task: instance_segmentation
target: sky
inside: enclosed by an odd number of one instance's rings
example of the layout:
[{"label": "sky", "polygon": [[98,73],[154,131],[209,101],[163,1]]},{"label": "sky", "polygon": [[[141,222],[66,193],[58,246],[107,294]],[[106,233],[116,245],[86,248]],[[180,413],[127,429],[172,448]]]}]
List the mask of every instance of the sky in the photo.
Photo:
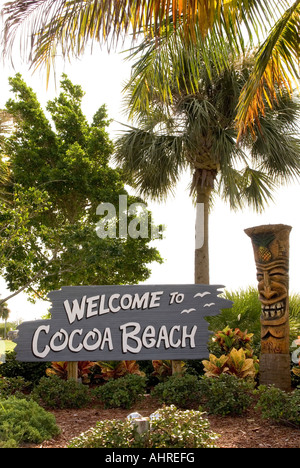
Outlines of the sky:
[{"label": "sky", "polygon": [[[251,242],[243,229],[264,224],[286,224],[292,227],[290,238],[290,293],[300,293],[300,217],[299,213],[300,195],[300,185],[298,181],[281,188],[274,194],[274,203],[270,203],[261,215],[247,209],[235,212],[231,211],[228,205],[218,198],[210,215],[209,233],[210,237],[210,284],[224,285],[226,289],[233,290],[244,289],[250,286],[256,286],[256,272]],[[153,241],[153,245],[157,246],[164,261],[163,265],[151,264],[152,273],[146,284],[189,284],[194,282],[194,257],[196,209],[189,195],[190,173],[183,173],[174,194],[169,196],[163,204],[147,200],[149,208],[152,212],[155,224],[164,224],[166,228],[163,241]],[[81,85],[86,94],[83,100],[83,111],[90,121],[101,104],[106,104],[109,116],[114,121],[108,129],[112,140],[119,135],[122,129],[120,122],[127,123],[126,117],[122,112],[122,87],[130,72],[130,64],[123,60],[124,55],[114,51],[108,53],[95,47],[93,53],[88,52],[79,60],[73,60],[69,63],[58,62],[56,66],[57,82],[64,71],[73,83]],[[14,55],[15,69],[8,63],[0,63],[0,108],[4,107],[7,100],[10,96],[8,78],[19,71],[28,85],[35,91],[41,104],[45,106],[48,100],[53,99],[59,91],[52,78],[46,88],[46,76],[44,70],[33,73],[28,68],[28,64],[21,62],[19,56]],[[40,301],[34,305],[28,302],[25,295],[21,294],[7,302],[11,312],[10,320],[34,320],[40,318],[47,310],[50,304]],[[0,278],[0,295],[4,298],[7,294],[4,282]]]}]

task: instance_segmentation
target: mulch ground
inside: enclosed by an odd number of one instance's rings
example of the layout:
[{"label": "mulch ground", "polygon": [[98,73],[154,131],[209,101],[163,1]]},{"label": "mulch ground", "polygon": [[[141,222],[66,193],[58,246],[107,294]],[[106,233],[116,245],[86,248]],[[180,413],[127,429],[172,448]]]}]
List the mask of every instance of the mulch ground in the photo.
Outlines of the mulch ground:
[{"label": "mulch ground", "polygon": [[[219,435],[216,445],[220,448],[300,448],[300,429],[275,423],[274,422],[262,419],[256,410],[250,409],[241,416],[225,416],[205,415],[210,423],[210,429]],[[57,423],[61,430],[61,434],[55,438],[38,445],[28,444],[21,448],[67,448],[70,440],[83,432],[96,425],[97,421],[108,419],[125,419],[128,414],[135,411],[139,412],[142,416],[147,417],[153,412],[161,406],[149,396],[130,410],[116,409],[104,409],[100,407],[94,407],[78,409],[51,410],[55,417]]]}]

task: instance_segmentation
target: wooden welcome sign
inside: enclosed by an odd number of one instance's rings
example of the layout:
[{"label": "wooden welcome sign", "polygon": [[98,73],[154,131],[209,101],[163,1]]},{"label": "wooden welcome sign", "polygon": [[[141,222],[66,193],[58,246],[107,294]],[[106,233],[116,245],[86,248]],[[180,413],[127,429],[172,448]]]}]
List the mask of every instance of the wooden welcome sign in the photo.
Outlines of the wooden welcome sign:
[{"label": "wooden welcome sign", "polygon": [[204,317],[218,314],[220,309],[232,307],[232,302],[220,297],[222,286],[192,285],[172,285],[104,286],[87,286],[65,287],[58,291],[51,292],[48,296],[52,303],[51,319],[25,322],[19,326],[16,350],[18,361],[86,361],[168,359],[175,360],[202,359],[208,356],[207,345],[209,335],[208,324]]}]

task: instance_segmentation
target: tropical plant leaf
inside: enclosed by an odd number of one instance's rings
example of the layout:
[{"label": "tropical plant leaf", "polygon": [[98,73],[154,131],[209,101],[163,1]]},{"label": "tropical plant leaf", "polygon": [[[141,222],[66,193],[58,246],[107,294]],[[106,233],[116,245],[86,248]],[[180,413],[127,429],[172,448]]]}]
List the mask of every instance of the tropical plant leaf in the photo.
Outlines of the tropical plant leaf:
[{"label": "tropical plant leaf", "polygon": [[237,349],[233,348],[228,355],[228,359],[227,363],[229,371],[229,373],[235,375],[240,378],[245,378],[249,377],[254,378],[257,372],[255,365],[254,359],[250,358],[246,358],[245,352],[243,348]]},{"label": "tropical plant leaf", "polygon": [[29,49],[30,59],[37,66],[45,62],[49,68],[59,51],[65,57],[72,55],[79,56],[88,47],[93,46],[93,42],[107,43],[109,48],[130,32],[135,39],[141,32],[156,38],[180,29],[187,41],[194,41],[198,31],[203,39],[218,24],[218,37],[221,38],[220,30],[227,35],[230,42],[236,46],[238,42],[236,37],[242,38],[241,22],[245,24],[247,33],[251,36],[253,31],[257,31],[264,24],[268,24],[273,13],[271,6],[271,0],[228,0],[224,2],[220,0],[128,0],[120,2],[113,2],[109,0],[16,0],[5,3],[3,10],[3,15],[6,20],[4,30],[3,40],[5,47],[5,52],[11,52],[17,35],[21,30],[21,40],[23,51]]},{"label": "tropical plant leaf", "polygon": [[271,32],[256,54],[256,60],[254,69],[243,89],[240,97],[236,119],[239,129],[238,140],[249,128],[254,136],[255,125],[259,125],[260,119],[260,115],[265,115],[265,111],[266,103],[271,109],[277,101],[279,90],[285,89],[289,93],[293,93],[293,85],[298,87],[299,83],[299,39],[300,17],[300,0],[296,0],[284,13],[273,27]]},{"label": "tropical plant leaf", "polygon": [[[46,375],[51,376],[51,375],[55,375],[65,380],[67,379],[68,375],[68,362],[64,361],[59,361],[61,362],[53,362],[51,363],[51,367],[46,369]],[[91,370],[91,368],[95,366],[95,363],[91,361],[79,361],[78,364],[78,378],[80,378],[84,381],[87,381],[87,377]]]},{"label": "tropical plant leaf", "polygon": [[139,366],[137,362],[133,360],[129,361],[116,361],[104,362],[100,361],[94,364],[100,367],[101,371],[101,378],[107,381],[113,379],[117,379],[124,376],[128,374],[133,374],[142,376],[146,375],[141,371],[140,372]]},{"label": "tropical plant leaf", "polygon": [[202,363],[204,367],[205,376],[208,377],[216,377],[222,374],[223,373],[227,373],[229,369],[227,365],[228,357],[229,356],[223,355],[217,358],[215,355],[211,354],[209,356],[209,360],[203,360]]},{"label": "tropical plant leaf", "polygon": [[[172,361],[170,360],[152,360],[152,363],[154,370],[151,375],[156,377],[160,380],[164,380],[167,376],[168,377],[172,375]],[[184,374],[186,370],[186,364],[182,361],[180,361],[181,373],[182,374]]]}]

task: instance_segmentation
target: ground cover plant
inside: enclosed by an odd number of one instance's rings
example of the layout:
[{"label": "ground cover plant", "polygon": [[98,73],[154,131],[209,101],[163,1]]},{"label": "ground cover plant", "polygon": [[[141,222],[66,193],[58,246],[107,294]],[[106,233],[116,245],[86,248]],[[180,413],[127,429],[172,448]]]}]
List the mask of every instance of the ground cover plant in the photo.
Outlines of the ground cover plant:
[{"label": "ground cover plant", "polygon": [[93,427],[70,442],[69,448],[132,448],[133,444],[133,427],[130,423],[130,421],[123,421],[115,419],[111,420],[99,421],[94,428]]},{"label": "ground cover plant", "polygon": [[54,416],[46,411],[35,402],[31,400],[19,399],[12,397],[5,399],[0,398],[0,448],[17,448],[21,443],[28,442],[40,443],[46,439],[50,439],[59,434],[60,430],[56,423]]},{"label": "ground cover plant", "polygon": [[122,421],[115,420],[98,422],[95,427],[71,441],[69,448],[119,448],[117,447],[136,448],[211,448],[215,447],[214,443],[218,436],[209,430],[209,423],[200,411],[190,410],[183,411],[178,409],[173,405],[169,407],[160,408],[154,413],[150,417],[151,430],[146,432],[140,436],[135,433],[135,427],[132,421],[128,420]]},{"label": "ground cover plant", "polygon": [[285,392],[273,386],[265,387],[267,386],[260,386],[258,390],[259,398],[257,405],[257,408],[261,410],[262,418],[269,419],[284,424],[289,424],[300,429],[300,385],[291,393]]},{"label": "ground cover plant", "polygon": [[[221,431],[226,442],[230,447],[229,434],[238,439],[241,430],[243,435],[255,423],[253,431],[277,430],[282,439],[276,440],[277,445],[288,440],[283,438],[289,428],[294,431],[291,444],[295,445],[300,437],[299,424],[300,418],[299,387],[289,394],[273,388],[259,386],[254,391],[255,379],[241,379],[236,376],[224,373],[217,377],[198,376],[185,373],[183,377],[171,376],[156,385],[150,395],[144,395],[144,386],[145,378],[137,375],[129,375],[107,382],[97,387],[96,396],[93,389],[76,381],[66,381],[57,377],[43,377],[38,385],[30,392],[23,378],[1,378],[0,398],[1,402],[13,399],[15,406],[18,400],[25,401],[40,407],[52,413],[59,422],[59,427],[63,428],[64,436],[51,435],[49,440],[42,443],[47,447],[68,446],[72,438],[91,428],[79,444],[88,443],[92,447],[102,446],[131,447],[138,442],[133,440],[131,430],[125,419],[129,412],[145,408],[139,413],[148,416],[157,410],[160,414],[164,404],[171,406],[176,394],[176,416],[182,420],[183,415],[192,415],[191,411],[205,412],[205,419],[213,422],[212,433],[220,433],[216,428],[225,427]],[[186,433],[183,437],[178,427],[169,433],[169,422],[167,427],[160,432],[158,438],[137,443],[153,444],[149,447],[163,446],[158,444],[166,443],[174,447],[184,446],[179,444],[193,444]],[[20,438],[17,434],[14,443],[7,440],[10,426],[2,436],[2,446],[23,444],[37,446],[36,438]],[[137,379],[143,383],[142,387],[136,386],[139,399],[132,398],[132,391],[127,387],[128,381]],[[105,398],[100,398],[99,388],[105,389],[102,394],[112,394],[112,387],[116,393],[115,397],[111,398],[108,406]],[[188,390],[191,394],[197,391],[187,410],[186,398]],[[211,431],[202,420],[203,437],[206,430]],[[255,437],[256,444],[261,445],[263,440]],[[123,403],[121,403],[118,395],[122,395]],[[163,442],[163,438],[171,436],[168,440]],[[210,443],[219,444],[217,439]],[[244,443],[252,444],[250,440]],[[176,442],[176,433],[179,438]]]}]

